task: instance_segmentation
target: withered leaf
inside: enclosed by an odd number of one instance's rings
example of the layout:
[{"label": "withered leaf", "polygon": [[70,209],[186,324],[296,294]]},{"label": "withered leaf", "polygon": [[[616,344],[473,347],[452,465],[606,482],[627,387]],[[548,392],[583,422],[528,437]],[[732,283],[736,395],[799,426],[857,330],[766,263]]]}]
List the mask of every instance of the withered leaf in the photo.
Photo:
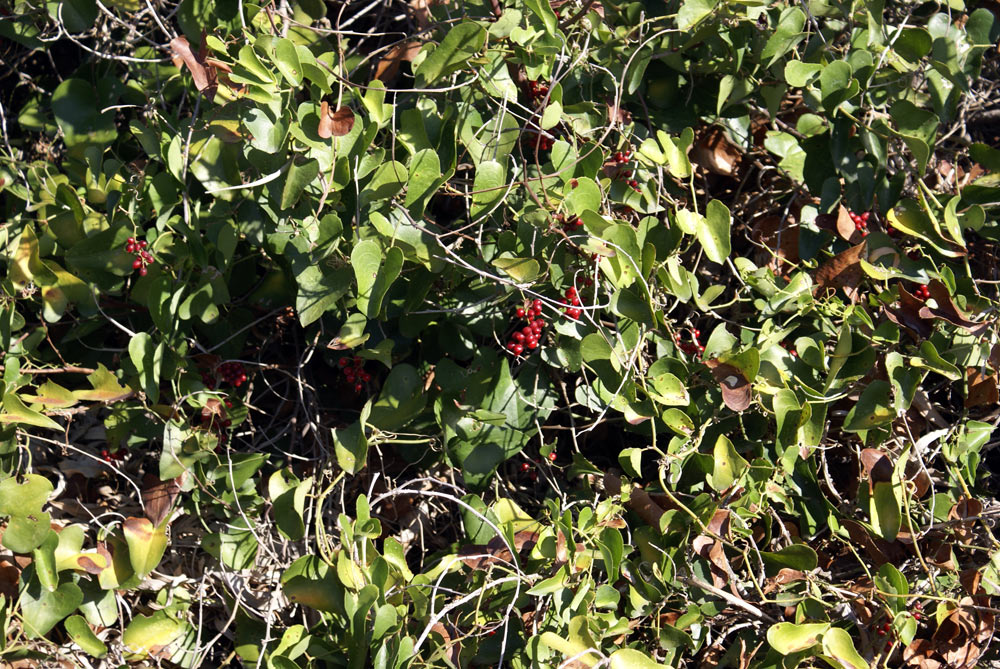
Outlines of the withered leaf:
[{"label": "withered leaf", "polygon": [[780,275],[790,274],[800,260],[799,251],[800,228],[791,215],[783,220],[781,216],[771,215],[757,218],[754,223],[753,230],[753,238],[766,249],[761,252],[760,264],[766,262],[768,267]]},{"label": "withered leaf", "polygon": [[333,112],[328,102],[324,101],[321,104],[320,119],[318,127],[318,134],[321,138],[328,139],[334,136],[338,137],[346,135],[353,129],[355,120],[353,111],[348,107],[342,107]]},{"label": "withered leaf", "polygon": [[885,453],[877,449],[870,448],[866,448],[861,451],[860,456],[863,474],[868,479],[870,492],[874,489],[874,484],[878,482],[891,482],[893,471],[893,465]]},{"label": "withered leaf", "polygon": [[827,260],[818,270],[815,278],[817,286],[816,294],[821,295],[830,290],[842,289],[853,303],[859,298],[858,288],[864,276],[860,263],[861,258],[865,255],[867,248],[867,242],[863,242],[848,249]]},{"label": "withered leaf", "polygon": [[181,489],[182,477],[161,482],[157,476],[148,472],[143,478],[142,501],[146,517],[155,526],[160,526],[168,516]]},{"label": "withered leaf", "polygon": [[632,113],[618,105],[616,105],[612,102],[607,103],[607,104],[607,115],[609,123],[613,124],[618,123],[625,125],[632,123]]},{"label": "withered leaf", "polygon": [[204,93],[208,99],[214,99],[217,87],[217,69],[206,62],[207,49],[204,40],[197,54],[193,52],[187,39],[183,36],[179,36],[170,41],[170,45],[175,57],[175,63],[178,58],[190,71],[197,90]]},{"label": "withered leaf", "polygon": [[903,660],[906,665],[920,669],[943,669],[943,662],[935,656],[934,648],[934,644],[930,639],[916,638],[903,650]]},{"label": "withered leaf", "polygon": [[[494,537],[485,545],[468,545],[461,547],[457,554],[462,557],[462,562],[473,569],[484,569],[492,564],[501,565],[510,565],[513,561],[513,557],[505,541],[499,537]],[[539,533],[526,530],[514,534],[514,548],[519,554],[531,550],[537,541]]]},{"label": "withered leaf", "polygon": [[815,219],[816,225],[821,229],[827,230],[837,235],[841,238],[854,244],[860,242],[863,238],[861,231],[857,230],[853,221],[851,220],[849,211],[841,204],[835,213],[817,215]]},{"label": "withered leaf", "polygon": [[937,306],[932,308],[925,304],[920,307],[918,314],[925,319],[938,318],[945,320],[968,331],[974,335],[979,335],[987,329],[989,323],[978,323],[971,320],[955,305],[946,286],[940,280],[933,280],[928,285],[930,296],[935,302]]},{"label": "withered leaf", "polygon": [[724,176],[734,176],[738,170],[742,155],[741,150],[729,140],[724,130],[717,126],[711,126],[696,139],[692,146],[690,154],[691,161],[711,172]]},{"label": "withered leaf", "polygon": [[407,40],[396,45],[389,49],[386,53],[379,61],[376,66],[374,78],[386,82],[391,81],[398,73],[402,62],[412,62],[420,51],[421,47],[421,42],[414,40]]},{"label": "withered leaf", "polygon": [[967,371],[968,394],[965,400],[965,407],[970,408],[978,406],[986,406],[996,404],[1000,399],[1000,389],[998,389],[998,375],[985,375],[978,368],[970,367]]},{"label": "withered leaf", "polygon": [[703,362],[709,368],[713,376],[720,386],[724,402],[728,408],[739,413],[750,406],[752,398],[752,388],[742,371],[736,367],[722,362],[716,359],[710,359]]}]

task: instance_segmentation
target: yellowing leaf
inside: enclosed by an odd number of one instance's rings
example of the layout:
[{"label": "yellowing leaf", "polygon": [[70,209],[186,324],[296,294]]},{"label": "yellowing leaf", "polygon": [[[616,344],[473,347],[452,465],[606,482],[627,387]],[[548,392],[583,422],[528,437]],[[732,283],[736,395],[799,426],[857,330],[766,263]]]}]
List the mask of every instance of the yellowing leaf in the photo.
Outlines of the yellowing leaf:
[{"label": "yellowing leaf", "polygon": [[134,392],[129,388],[121,385],[113,374],[111,374],[103,364],[98,364],[98,369],[87,377],[94,390],[78,390],[73,393],[77,399],[112,403],[129,397]]}]

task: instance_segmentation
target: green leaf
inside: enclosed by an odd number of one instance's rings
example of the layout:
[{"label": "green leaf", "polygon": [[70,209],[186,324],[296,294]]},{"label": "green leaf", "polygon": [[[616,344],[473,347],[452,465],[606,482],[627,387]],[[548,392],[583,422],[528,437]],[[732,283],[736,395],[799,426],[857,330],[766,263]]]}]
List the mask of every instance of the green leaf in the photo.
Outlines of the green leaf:
[{"label": "green leaf", "polygon": [[858,84],[852,77],[853,72],[851,66],[845,61],[834,61],[823,68],[820,77],[820,84],[824,109],[831,115],[839,105],[852,97],[857,92]]},{"label": "green leaf", "polygon": [[21,596],[20,603],[21,619],[26,636],[30,639],[45,635],[61,620],[73,612],[83,602],[83,594],[79,586],[71,582],[64,583],[52,592],[41,587],[37,580],[31,578]]},{"label": "green leaf", "polygon": [[806,37],[803,31],[806,17],[802,10],[794,6],[784,8],[779,18],[777,28],[767,41],[760,55],[761,61],[767,61],[766,67],[770,68],[775,62],[791,50]]},{"label": "green leaf", "polygon": [[289,84],[294,87],[298,87],[302,82],[302,68],[300,63],[299,56],[294,44],[290,39],[284,38],[280,38],[274,42],[274,62],[279,71]]},{"label": "green leaf", "polygon": [[57,589],[59,579],[56,564],[55,550],[59,543],[59,536],[55,531],[50,531],[43,542],[32,551],[32,558],[36,571],[36,576],[43,587],[50,591]]},{"label": "green leaf", "polygon": [[40,512],[24,516],[12,516],[3,535],[2,545],[16,553],[30,553],[44,542],[52,531],[50,526],[51,522],[51,514]]},{"label": "green leaf", "polygon": [[102,102],[98,97],[98,91],[92,82],[76,78],[70,78],[63,81],[53,92],[51,102],[53,115],[63,133],[66,144],[71,148],[82,144],[109,145],[117,138],[117,130],[114,121],[114,112],[100,112],[107,106],[107,101]]},{"label": "green leaf", "polygon": [[497,205],[502,201],[507,193],[506,184],[506,170],[501,163],[491,160],[484,160],[477,165],[473,190],[473,200],[470,213],[472,222],[478,221],[484,216],[492,212]]},{"label": "green leaf", "polygon": [[356,421],[347,427],[343,428],[336,428],[332,430],[335,453],[338,465],[347,472],[351,474],[356,474],[364,468],[367,462],[367,454],[369,444],[360,421]]},{"label": "green leaf", "polygon": [[358,243],[354,248],[351,254],[351,261],[358,287],[357,296],[359,310],[363,313],[367,313],[370,300],[378,277],[379,271],[385,257],[379,244],[372,240],[365,240]]},{"label": "green leaf", "polygon": [[845,629],[838,627],[831,627],[823,636],[822,640],[823,654],[833,661],[834,665],[843,669],[870,669],[870,664],[860,655],[855,647],[850,633]]},{"label": "green leaf", "polygon": [[540,273],[540,266],[537,260],[530,258],[518,258],[514,257],[509,254],[505,254],[497,257],[493,261],[493,265],[508,275],[520,284],[528,283],[535,279]]},{"label": "green leaf", "polygon": [[451,28],[441,43],[435,47],[425,59],[419,64],[414,73],[422,86],[432,84],[441,78],[467,67],[470,58],[483,49],[487,36],[486,30],[478,24],[470,21],[465,21]]},{"label": "green leaf", "polygon": [[258,549],[258,540],[251,531],[240,531],[232,529],[225,533],[207,533],[202,537],[201,546],[210,555],[219,560],[222,565],[231,569],[239,570],[250,569],[254,567]]},{"label": "green leaf", "polygon": [[421,412],[426,404],[427,398],[423,390],[423,381],[415,368],[405,363],[394,366],[384,383],[378,400],[373,404],[368,423],[385,431],[396,431],[403,427]]},{"label": "green leaf", "polygon": [[360,199],[363,205],[391,198],[401,191],[405,184],[408,172],[404,165],[396,161],[389,161],[380,166],[362,191]]},{"label": "green leaf", "polygon": [[62,426],[43,414],[28,408],[16,394],[8,392],[3,395],[3,411],[0,415],[0,423],[5,424],[13,423],[38,427],[59,431],[63,430]]},{"label": "green leaf", "polygon": [[140,332],[129,341],[128,349],[130,357],[139,374],[139,379],[145,393],[151,403],[157,403],[159,396],[160,369],[162,364],[163,347],[155,344],[151,336],[145,332]]},{"label": "green leaf", "polygon": [[317,160],[307,160],[301,163],[293,158],[288,168],[281,193],[280,208],[284,210],[294,207],[305,189],[317,179],[319,172],[319,164]]},{"label": "green leaf", "polygon": [[581,216],[585,210],[599,211],[603,200],[603,194],[599,185],[591,178],[584,177],[576,180],[575,187],[571,183],[565,202],[568,213],[577,216]]},{"label": "green leaf", "polygon": [[925,340],[921,343],[919,351],[921,356],[911,358],[911,365],[915,367],[929,369],[953,381],[956,381],[964,377],[964,374],[953,364],[944,359],[930,340]]},{"label": "green leaf", "polygon": [[683,32],[691,30],[697,24],[710,15],[714,10],[717,3],[713,0],[685,0],[677,13],[676,21],[678,29]]},{"label": "green leaf", "polygon": [[876,533],[889,542],[894,542],[901,526],[901,514],[893,483],[885,481],[879,481],[874,484],[873,493],[869,499],[871,523]]},{"label": "green leaf", "polygon": [[856,404],[849,411],[845,419],[843,430],[853,432],[870,429],[891,422],[897,415],[891,403],[890,383],[880,380],[875,380],[870,383],[862,393]]},{"label": "green leaf", "polygon": [[25,516],[40,513],[44,504],[48,501],[49,495],[55,490],[52,484],[46,477],[35,474],[27,474],[22,477],[13,476],[0,481],[0,515]]},{"label": "green leaf", "polygon": [[122,528],[128,546],[130,563],[132,567],[140,578],[143,578],[158,565],[166,549],[168,542],[166,535],[166,524],[155,528],[149,519],[132,517],[123,522]]},{"label": "green leaf", "polygon": [[334,307],[339,299],[350,290],[352,269],[348,267],[341,267],[329,272],[324,272],[323,268],[317,265],[308,265],[302,272],[296,275],[297,290],[296,297],[296,310],[301,326],[305,327],[320,318],[325,312]]},{"label": "green leaf", "polygon": [[410,162],[406,196],[404,204],[414,218],[418,220],[422,218],[424,210],[429,200],[437,191],[441,184],[441,167],[438,153],[432,149],[422,149],[412,156]]},{"label": "green leaf", "polygon": [[784,74],[786,82],[791,86],[797,88],[805,87],[811,80],[823,70],[823,66],[818,63],[807,63],[796,60],[790,60],[785,64]]},{"label": "green leaf", "polygon": [[72,641],[85,652],[96,658],[102,658],[107,655],[108,650],[106,645],[98,638],[89,625],[84,617],[79,615],[73,615],[66,619],[64,626]]},{"label": "green leaf", "polygon": [[141,659],[154,652],[160,654],[183,635],[186,627],[182,622],[170,617],[165,610],[159,610],[148,616],[140,614],[133,618],[123,632],[121,640],[130,654],[130,659]]},{"label": "green leaf", "polygon": [[815,551],[805,544],[796,543],[788,546],[776,552],[769,552],[761,551],[760,555],[764,562],[769,567],[768,573],[775,573],[782,568],[789,568],[807,572],[816,568],[818,564],[818,557]]},{"label": "green leaf", "polygon": [[661,664],[654,661],[646,654],[640,651],[629,648],[622,648],[613,652],[610,657],[610,665],[611,669],[668,669],[668,665]]},{"label": "green leaf", "polygon": [[307,555],[298,559],[284,571],[281,577],[282,591],[290,601],[321,611],[344,614],[343,602],[345,589],[329,565],[318,557],[313,555]]},{"label": "green leaf", "polygon": [[805,651],[819,643],[821,639],[831,627],[830,623],[813,623],[795,624],[788,622],[782,622],[774,625],[769,628],[766,635],[768,642],[774,650],[783,655],[788,655]]},{"label": "green leaf", "polygon": [[731,215],[728,207],[718,200],[713,200],[708,203],[704,220],[702,224],[697,226],[695,233],[704,250],[706,255],[712,262],[723,263],[731,253]]},{"label": "green leaf", "polygon": [[50,409],[60,409],[70,407],[78,403],[78,399],[74,396],[72,392],[51,380],[48,380],[38,388],[36,395],[22,395],[21,399],[28,403],[34,403],[41,404]]},{"label": "green leaf", "polygon": [[713,471],[708,481],[710,486],[718,492],[729,488],[736,482],[749,465],[738,453],[729,439],[724,435],[719,435],[713,450]]}]

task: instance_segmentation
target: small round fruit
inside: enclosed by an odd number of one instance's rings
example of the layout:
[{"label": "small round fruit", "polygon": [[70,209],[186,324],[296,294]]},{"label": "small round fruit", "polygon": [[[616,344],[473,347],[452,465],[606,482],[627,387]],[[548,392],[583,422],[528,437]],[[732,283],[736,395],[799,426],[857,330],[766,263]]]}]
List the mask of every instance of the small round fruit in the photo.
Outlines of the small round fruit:
[{"label": "small round fruit", "polygon": [[515,344],[512,350],[516,355],[520,355],[522,354],[524,350],[524,346],[518,343],[519,344]]},{"label": "small round fruit", "polygon": [[548,456],[547,456],[550,461],[555,462],[557,458],[557,455],[555,451],[551,451],[553,452],[550,452]]},{"label": "small round fruit", "polygon": [[520,307],[516,309],[516,317],[519,318],[524,318],[526,313],[524,307]]},{"label": "small round fruit", "polygon": [[146,267],[141,267],[139,270],[139,275],[143,277],[147,275],[148,272]]}]

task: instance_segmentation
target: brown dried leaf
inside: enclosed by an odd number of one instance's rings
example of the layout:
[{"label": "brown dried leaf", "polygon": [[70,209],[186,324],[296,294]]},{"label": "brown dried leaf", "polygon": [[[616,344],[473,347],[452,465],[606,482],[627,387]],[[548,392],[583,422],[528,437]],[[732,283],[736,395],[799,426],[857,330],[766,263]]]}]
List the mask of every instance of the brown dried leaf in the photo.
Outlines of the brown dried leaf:
[{"label": "brown dried leaf", "polygon": [[207,49],[204,40],[197,54],[193,52],[187,39],[183,36],[178,36],[169,42],[176,62],[178,58],[188,69],[191,73],[193,80],[198,91],[204,93],[209,100],[214,98],[217,88],[217,69],[206,62]]},{"label": "brown dried leaf", "polygon": [[19,580],[21,570],[15,562],[8,556],[4,556],[0,561],[0,595],[4,596],[12,600],[17,597]]},{"label": "brown dried leaf", "polygon": [[752,398],[752,388],[742,371],[734,366],[721,362],[716,359],[710,359],[703,362],[709,368],[713,376],[720,386],[724,402],[728,408],[739,413],[750,406]]},{"label": "brown dried leaf", "polygon": [[912,667],[919,669],[944,669],[944,665],[940,660],[935,658],[934,645],[930,639],[916,638],[903,650],[903,660],[906,665]]},{"label": "brown dried leaf", "polygon": [[607,105],[607,115],[609,123],[627,125],[632,123],[632,114],[627,110],[610,102]]},{"label": "brown dried leaf", "polygon": [[[513,557],[504,540],[499,537],[494,537],[485,545],[471,545],[463,546],[458,552],[458,556],[464,556],[461,561],[473,569],[484,569],[493,564],[509,564],[513,562]],[[514,548],[519,554],[531,550],[537,541],[539,533],[526,530],[514,534]]]},{"label": "brown dried leaf", "polygon": [[160,526],[168,517],[182,486],[183,476],[171,480],[161,481],[155,474],[147,473],[143,478],[142,501],[146,518],[156,527]]},{"label": "brown dried leaf", "polygon": [[877,449],[870,448],[866,448],[861,451],[860,457],[863,475],[868,479],[870,493],[874,488],[874,484],[878,482],[891,482],[893,471],[893,464],[884,452]]},{"label": "brown dried leaf", "polygon": [[969,331],[971,334],[978,335],[987,329],[989,323],[978,323],[969,319],[966,314],[955,305],[947,288],[941,281],[936,279],[927,284],[932,299],[936,302],[937,306],[932,308],[924,304],[918,314],[925,319],[940,318]]},{"label": "brown dried leaf", "polygon": [[77,564],[88,573],[94,575],[98,575],[106,569],[113,567],[113,559],[112,554],[108,550],[105,542],[102,541],[97,544],[95,551],[103,560],[103,565],[95,561],[90,557],[83,555],[77,557]]},{"label": "brown dried leaf", "polygon": [[693,143],[690,154],[691,161],[711,172],[724,176],[734,176],[738,170],[742,155],[742,151],[729,140],[724,130],[717,126],[711,126]]},{"label": "brown dried leaf", "polygon": [[414,40],[408,40],[392,47],[379,61],[376,66],[374,78],[386,82],[391,81],[398,73],[402,62],[412,62],[420,51],[421,47],[421,42]]},{"label": "brown dried leaf", "polygon": [[714,587],[719,588],[724,587],[728,581],[728,562],[725,556],[722,542],[705,535],[699,535],[692,541],[692,547],[695,553],[709,562]]},{"label": "brown dried leaf", "polygon": [[706,526],[709,531],[722,538],[728,538],[730,527],[730,511],[727,509],[717,509],[709,523]]},{"label": "brown dried leaf", "polygon": [[348,134],[353,128],[355,120],[353,111],[348,107],[342,107],[333,112],[328,102],[324,101],[321,103],[320,120],[318,126],[318,134],[321,138],[328,139],[333,136],[340,137]]},{"label": "brown dried leaf", "polygon": [[431,627],[431,631],[438,634],[443,640],[445,648],[447,649],[451,660],[454,666],[461,666],[460,661],[460,657],[462,646],[458,638],[459,634],[458,630],[448,625],[446,628],[445,624],[438,622]]},{"label": "brown dried leaf", "polygon": [[843,527],[847,530],[852,543],[861,547],[877,567],[888,562],[899,564],[905,559],[906,554],[902,546],[897,542],[890,543],[879,537],[871,535],[860,523],[849,519],[841,521]]},{"label": "brown dried leaf", "polygon": [[861,232],[856,229],[853,221],[851,220],[849,211],[841,203],[836,213],[828,214],[820,214],[816,216],[815,222],[818,227],[829,231],[837,235],[841,238],[854,244],[859,243],[863,238]]},{"label": "brown dried leaf", "polygon": [[828,260],[819,267],[815,278],[817,286],[816,291],[817,296],[823,294],[830,290],[842,289],[852,302],[858,301],[859,295],[858,287],[864,277],[860,264],[861,258],[865,255],[867,248],[867,242],[863,242],[836,255]]},{"label": "brown dried leaf", "polygon": [[974,568],[968,568],[959,573],[959,578],[960,582],[970,596],[975,596],[979,593],[982,574],[980,571]]},{"label": "brown dried leaf", "polygon": [[960,606],[946,617],[935,632],[932,639],[935,645],[935,651],[944,659],[948,666],[958,669],[964,669],[974,667],[993,635],[994,617],[991,612],[972,608],[975,603],[971,597],[965,597],[960,602]]},{"label": "brown dried leaf", "polygon": [[986,406],[996,404],[1000,399],[1000,389],[998,389],[998,376],[983,374],[978,368],[968,367],[967,374],[968,393],[965,402],[965,407],[970,408],[978,406]]},{"label": "brown dried leaf", "polygon": [[787,275],[793,270],[799,261],[799,248],[800,228],[795,222],[793,217],[789,216],[783,221],[782,217],[775,215],[757,217],[753,227],[753,238],[768,250],[761,253],[761,264],[766,261],[768,267],[780,275]]}]

